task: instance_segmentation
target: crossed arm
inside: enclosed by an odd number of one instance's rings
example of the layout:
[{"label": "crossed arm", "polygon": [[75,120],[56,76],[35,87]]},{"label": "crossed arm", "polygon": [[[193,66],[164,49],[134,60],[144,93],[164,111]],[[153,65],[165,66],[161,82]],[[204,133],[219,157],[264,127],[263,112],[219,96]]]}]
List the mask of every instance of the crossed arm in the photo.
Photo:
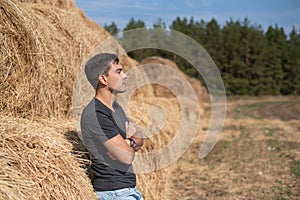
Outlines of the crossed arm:
[{"label": "crossed arm", "polygon": [[[118,161],[128,165],[132,163],[134,159],[135,153],[135,151],[137,151],[142,147],[144,143],[142,133],[139,131],[137,131],[135,126],[133,123],[129,122],[130,123],[126,123],[126,137],[125,141],[124,138],[119,134],[103,143],[106,148],[108,151],[108,155],[114,160],[118,160]],[[135,141],[136,145],[135,149],[130,146],[130,140],[126,138],[130,138]]]}]

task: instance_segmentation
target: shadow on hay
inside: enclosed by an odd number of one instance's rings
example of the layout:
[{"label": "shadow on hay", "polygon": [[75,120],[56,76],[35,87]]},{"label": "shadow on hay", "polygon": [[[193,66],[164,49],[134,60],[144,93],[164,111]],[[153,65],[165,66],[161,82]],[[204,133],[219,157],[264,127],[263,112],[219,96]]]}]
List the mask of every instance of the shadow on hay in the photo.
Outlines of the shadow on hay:
[{"label": "shadow on hay", "polygon": [[84,169],[85,169],[87,175],[90,176],[91,176],[90,171],[91,161],[90,156],[88,152],[84,146],[81,139],[80,140],[79,134],[77,131],[73,130],[68,130],[70,131],[65,132],[64,136],[72,145],[72,153],[75,157],[79,159],[80,166]]}]

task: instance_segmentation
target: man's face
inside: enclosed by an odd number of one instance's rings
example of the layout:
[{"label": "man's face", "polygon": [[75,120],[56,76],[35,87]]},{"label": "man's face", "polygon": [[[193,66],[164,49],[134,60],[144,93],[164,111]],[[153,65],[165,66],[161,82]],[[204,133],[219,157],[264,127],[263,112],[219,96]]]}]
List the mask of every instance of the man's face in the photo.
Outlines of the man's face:
[{"label": "man's face", "polygon": [[125,92],[127,87],[126,88],[127,75],[126,75],[122,66],[120,63],[112,63],[110,70],[108,72],[107,81],[107,85],[110,90],[114,93],[121,93]]}]

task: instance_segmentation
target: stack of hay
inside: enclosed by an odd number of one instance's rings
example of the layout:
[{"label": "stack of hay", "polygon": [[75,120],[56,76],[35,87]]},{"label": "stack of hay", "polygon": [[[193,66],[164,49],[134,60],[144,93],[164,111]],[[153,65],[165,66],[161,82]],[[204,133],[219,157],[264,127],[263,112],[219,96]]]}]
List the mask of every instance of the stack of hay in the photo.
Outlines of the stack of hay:
[{"label": "stack of hay", "polygon": [[[91,53],[100,42],[107,40],[111,35],[97,24],[88,19],[82,11],[77,8],[72,0],[56,0],[52,1],[40,0],[0,0],[0,66],[0,108],[1,112],[0,119],[0,199],[97,199],[84,169],[86,162],[77,150],[82,150],[76,133],[71,114],[73,88],[75,79],[81,64]],[[151,104],[161,104],[171,116],[159,134],[148,139],[142,151],[149,152],[164,146],[171,140],[177,130],[178,118],[175,111],[180,109],[175,99],[154,98],[152,88],[142,87],[135,95],[131,103],[132,118],[138,125],[147,125],[151,119],[148,119],[145,113]],[[149,173],[138,174],[138,187],[143,193],[144,199],[167,199],[169,190],[167,180],[170,170],[166,168]],[[125,55],[120,60],[127,70],[137,63]],[[144,94],[150,95],[146,100]]]},{"label": "stack of hay", "polygon": [[0,91],[1,96],[0,103],[1,114],[0,145],[1,149],[0,158],[0,199],[96,199],[95,195],[85,172],[82,167],[83,163],[78,154],[72,154],[73,146],[67,139],[67,134],[72,128],[72,124],[67,118],[69,114],[73,81],[81,61],[94,44],[106,38],[109,34],[85,17],[83,13],[77,9],[72,1],[29,1],[1,0],[0,20],[1,28],[1,53],[0,57],[1,67]]},{"label": "stack of hay", "polygon": [[[89,51],[99,42],[109,37],[109,34],[95,23],[91,21],[79,10],[75,6],[71,0],[61,1],[49,1],[31,1],[27,0],[25,4],[15,0],[1,0],[0,25],[1,23],[1,77],[4,77],[0,80],[1,102],[0,107],[3,112],[12,113],[16,116],[26,117],[33,116],[37,114],[47,116],[64,116],[68,115],[74,78],[81,62]],[[57,8],[51,5],[61,5]]]},{"label": "stack of hay", "polygon": [[4,116],[2,114],[0,120],[1,125],[0,132],[0,146],[1,150],[0,155],[0,199],[67,199],[97,199],[86,175],[84,169],[80,163],[80,156],[76,157],[71,152],[73,147],[70,142],[65,139],[72,133],[69,127],[71,125],[67,122],[64,124],[55,120],[48,120],[36,122],[25,119]]},{"label": "stack of hay", "polygon": [[[0,14],[0,43],[1,53],[0,57],[1,69],[0,92],[1,96],[0,103],[1,114],[0,145],[1,149],[0,158],[0,199],[96,199],[93,190],[83,167],[84,163],[79,153],[74,152],[74,140],[70,141],[70,133],[74,134],[75,130],[71,117],[72,92],[75,78],[80,65],[100,42],[111,36],[101,27],[87,18],[84,13],[77,8],[72,0],[58,0],[54,1],[36,0],[0,0],[1,9]],[[160,170],[152,173],[138,174],[138,186],[143,192],[145,199],[165,199],[168,188],[164,186],[167,174]],[[128,68],[137,63],[125,56],[120,61]],[[149,88],[141,92],[141,94],[150,93]],[[144,150],[151,149],[151,142]]]}]

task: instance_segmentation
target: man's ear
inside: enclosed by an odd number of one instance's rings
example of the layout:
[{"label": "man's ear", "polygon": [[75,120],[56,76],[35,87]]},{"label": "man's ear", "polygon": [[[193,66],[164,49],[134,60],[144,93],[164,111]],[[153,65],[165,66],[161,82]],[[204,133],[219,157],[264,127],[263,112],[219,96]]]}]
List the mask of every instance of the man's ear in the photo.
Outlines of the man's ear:
[{"label": "man's ear", "polygon": [[98,80],[99,78],[99,82],[103,85],[107,85],[107,77],[104,75],[99,75]]}]

